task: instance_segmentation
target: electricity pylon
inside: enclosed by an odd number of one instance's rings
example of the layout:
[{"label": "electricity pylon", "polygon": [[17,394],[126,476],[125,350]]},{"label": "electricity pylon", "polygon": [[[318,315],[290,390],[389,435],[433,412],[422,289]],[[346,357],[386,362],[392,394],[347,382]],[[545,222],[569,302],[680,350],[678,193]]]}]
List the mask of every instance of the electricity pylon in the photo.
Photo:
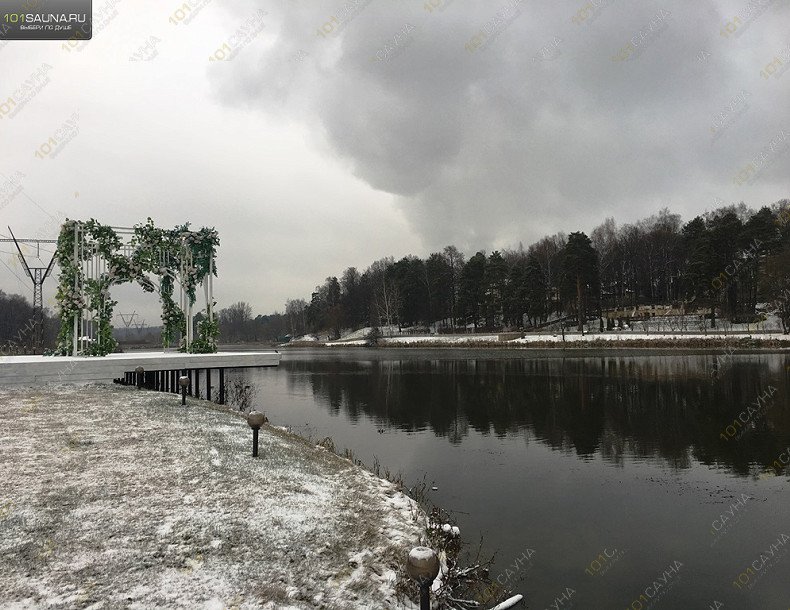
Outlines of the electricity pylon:
[{"label": "electricity pylon", "polygon": [[57,244],[57,240],[31,239],[17,239],[8,226],[11,239],[0,239],[0,242],[13,242],[17,249],[20,260],[33,283],[34,334],[33,339],[34,353],[38,354],[43,353],[43,283],[49,275],[55,260],[54,252],[47,267],[30,267],[20,247],[20,243],[36,245],[37,256],[40,260],[41,244],[48,243]]}]

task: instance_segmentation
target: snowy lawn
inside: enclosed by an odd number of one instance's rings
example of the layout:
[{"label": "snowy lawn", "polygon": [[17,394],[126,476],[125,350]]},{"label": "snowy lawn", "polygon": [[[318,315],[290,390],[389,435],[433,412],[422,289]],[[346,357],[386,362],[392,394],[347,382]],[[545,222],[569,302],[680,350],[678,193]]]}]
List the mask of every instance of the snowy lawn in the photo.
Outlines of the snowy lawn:
[{"label": "snowy lawn", "polygon": [[179,396],[118,386],[49,386],[38,389],[0,388],[0,608],[52,607],[57,608],[177,607],[190,608],[400,608],[395,596],[395,579],[401,576],[408,548],[417,544],[422,529],[412,518],[414,503],[387,483],[340,458],[275,428],[261,428],[260,458],[251,458],[251,431],[242,417],[192,398],[181,408]]}]

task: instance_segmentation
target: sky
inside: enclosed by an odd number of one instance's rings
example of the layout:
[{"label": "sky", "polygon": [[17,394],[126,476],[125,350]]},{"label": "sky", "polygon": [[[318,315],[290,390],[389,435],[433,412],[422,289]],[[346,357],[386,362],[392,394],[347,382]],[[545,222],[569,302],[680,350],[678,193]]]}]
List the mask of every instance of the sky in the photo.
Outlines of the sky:
[{"label": "sky", "polygon": [[[528,244],[557,231],[591,230],[608,216],[626,224],[667,207],[687,219],[721,205],[742,201],[755,208],[789,197],[790,71],[790,0],[628,2],[624,0],[550,1],[379,0],[254,2],[245,0],[93,0],[94,36],[91,41],[11,41],[0,47],[0,234],[55,239],[62,218],[95,219],[114,226],[131,226],[150,217],[163,228],[183,223],[216,227],[221,238],[215,294],[220,308],[243,299],[259,314],[283,309],[286,298],[309,298],[314,285],[352,265],[362,269],[383,256],[426,255],[452,243],[466,253]],[[0,243],[0,290],[32,295],[10,243]],[[153,325],[159,312],[156,298],[132,286],[114,290],[120,312],[136,311]],[[56,278],[48,279],[44,301],[52,307]]]}]

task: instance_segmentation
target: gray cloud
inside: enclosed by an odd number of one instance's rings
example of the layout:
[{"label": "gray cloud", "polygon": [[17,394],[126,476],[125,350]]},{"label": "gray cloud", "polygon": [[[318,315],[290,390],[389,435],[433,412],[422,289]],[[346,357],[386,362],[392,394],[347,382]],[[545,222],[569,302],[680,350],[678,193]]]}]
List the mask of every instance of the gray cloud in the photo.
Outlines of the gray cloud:
[{"label": "gray cloud", "polygon": [[[245,104],[267,113],[278,112],[307,123],[335,153],[352,163],[352,172],[374,188],[392,193],[429,249],[452,241],[468,248],[528,242],[554,230],[588,229],[609,214],[629,221],[668,203],[688,217],[713,206],[713,196],[757,206],[787,196],[789,156],[781,157],[753,186],[736,186],[732,179],[739,169],[782,128],[790,129],[787,104],[790,77],[767,80],[760,77],[761,66],[790,41],[781,26],[788,15],[788,2],[764,0],[768,10],[748,22],[740,36],[720,34],[730,18],[748,11],[747,2],[640,2],[638,6],[619,0],[590,3],[601,8],[596,18],[574,23],[573,16],[587,3],[454,2],[428,13],[424,4],[371,2],[333,37],[318,36],[317,30],[354,3],[312,6],[292,2],[286,11],[273,14],[269,41],[226,69],[212,74],[216,95],[228,105]],[[749,107],[715,142],[710,141],[713,117],[744,89],[750,92]],[[464,46],[489,27],[488,45],[471,51]],[[406,23],[414,28],[407,40],[394,40]],[[633,43],[632,60],[615,59]],[[406,45],[385,62],[387,47]],[[308,53],[300,62],[283,60],[301,51]],[[505,25],[491,22],[501,10]]]}]

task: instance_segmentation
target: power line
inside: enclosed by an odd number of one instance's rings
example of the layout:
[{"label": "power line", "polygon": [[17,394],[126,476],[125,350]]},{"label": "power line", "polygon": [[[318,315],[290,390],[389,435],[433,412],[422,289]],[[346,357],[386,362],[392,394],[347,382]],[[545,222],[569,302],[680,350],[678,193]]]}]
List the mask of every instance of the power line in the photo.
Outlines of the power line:
[{"label": "power line", "polygon": [[[27,198],[46,215],[52,219],[56,219],[56,217],[48,212],[40,205],[28,195],[26,191],[22,188],[21,194]],[[4,179],[8,180],[7,176],[1,173],[0,174]]]},{"label": "power line", "polygon": [[[33,303],[35,324],[34,331],[34,349],[37,354],[43,351],[43,327],[44,323],[43,304],[43,284],[51,272],[55,259],[54,253],[46,267],[31,267],[22,251],[20,244],[10,227],[8,227],[9,232],[18,252],[19,257],[27,272],[28,276],[33,284]],[[40,240],[31,239],[21,241],[35,243],[37,247],[40,247]],[[40,259],[40,255],[35,257]]]},{"label": "power line", "polygon": [[[21,285],[22,284],[26,284],[14,270],[9,267],[7,263],[1,259],[0,258],[0,262],[2,262],[5,267],[17,278]],[[29,285],[28,285],[27,288],[33,290]]]}]

